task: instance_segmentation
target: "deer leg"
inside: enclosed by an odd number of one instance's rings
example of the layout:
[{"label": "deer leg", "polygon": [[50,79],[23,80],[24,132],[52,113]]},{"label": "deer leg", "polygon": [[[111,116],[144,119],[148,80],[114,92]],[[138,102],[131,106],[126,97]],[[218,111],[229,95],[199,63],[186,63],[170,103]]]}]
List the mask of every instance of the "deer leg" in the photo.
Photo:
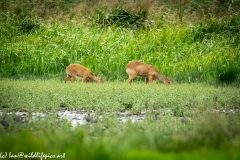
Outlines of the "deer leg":
[{"label": "deer leg", "polygon": [[149,81],[148,77],[145,77],[145,83],[147,84]]},{"label": "deer leg", "polygon": [[76,76],[72,76],[72,83],[74,83],[76,79]]},{"label": "deer leg", "polygon": [[66,80],[67,81],[72,77],[70,75],[67,75],[67,76],[64,80],[66,84]]},{"label": "deer leg", "polygon": [[130,83],[131,86],[132,80],[137,76],[135,75],[130,75],[127,81],[129,82],[127,83]]},{"label": "deer leg", "polygon": [[149,82],[152,83],[153,81],[153,76],[148,76]]},{"label": "deer leg", "polygon": [[88,77],[83,77],[82,79],[82,83],[83,83],[88,81]]},{"label": "deer leg", "polygon": [[90,80],[90,78],[88,78],[87,77],[86,82],[89,82]]}]

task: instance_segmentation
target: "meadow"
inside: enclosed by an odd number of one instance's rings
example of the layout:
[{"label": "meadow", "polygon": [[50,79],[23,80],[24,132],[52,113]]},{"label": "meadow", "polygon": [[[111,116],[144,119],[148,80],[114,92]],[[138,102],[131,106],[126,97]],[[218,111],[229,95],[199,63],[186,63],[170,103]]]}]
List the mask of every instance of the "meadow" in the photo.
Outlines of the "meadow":
[{"label": "meadow", "polygon": [[[53,156],[65,159],[240,159],[240,102],[239,98],[240,70],[240,20],[239,16],[240,6],[239,0],[233,1],[193,1],[157,0],[123,1],[106,0],[84,1],[73,0],[69,1],[40,1],[10,0],[0,2],[0,115],[1,123],[5,119],[9,125],[0,125],[0,158],[13,159],[20,159],[23,152],[26,159],[49,159]],[[125,70],[125,65],[133,58],[154,65],[162,74],[171,76],[171,85],[167,86],[157,81],[146,85],[141,77],[135,78],[131,86],[125,81],[128,77]],[[75,83],[68,82],[65,84],[63,80],[66,76],[65,69],[71,63],[79,63],[92,70],[95,75],[100,75],[104,81],[103,85],[92,82],[82,84],[79,77]],[[89,120],[87,114],[95,117]]]},{"label": "meadow", "polygon": [[[1,90],[0,94],[1,104],[1,118],[6,117],[9,123],[8,127],[1,126],[0,131],[2,135],[0,139],[2,152],[13,153],[23,152],[26,154],[30,152],[42,152],[46,154],[61,154],[65,153],[67,159],[77,158],[86,159],[143,159],[148,158],[155,159],[184,158],[182,159],[201,158],[238,159],[240,155],[238,151],[240,147],[239,135],[240,131],[239,117],[240,115],[239,105],[240,103],[239,99],[240,91],[238,87],[231,86],[225,87],[216,87],[208,85],[198,84],[173,84],[169,86],[156,82],[146,85],[142,82],[135,81],[131,86],[124,82],[106,82],[102,84],[92,83],[83,84],[79,81],[75,83],[67,83],[57,80],[21,80],[3,79],[0,86]],[[59,119],[57,112],[63,108],[65,110],[89,113],[98,121],[94,122],[86,122],[72,127],[70,123],[67,119]],[[18,122],[13,120],[17,112],[25,112],[24,118],[24,122]],[[132,115],[141,116],[144,112],[144,118],[140,121],[132,121]],[[36,117],[30,116],[35,113],[44,113],[45,117]],[[126,113],[125,115],[126,121],[121,123],[120,118],[122,113]]]}]

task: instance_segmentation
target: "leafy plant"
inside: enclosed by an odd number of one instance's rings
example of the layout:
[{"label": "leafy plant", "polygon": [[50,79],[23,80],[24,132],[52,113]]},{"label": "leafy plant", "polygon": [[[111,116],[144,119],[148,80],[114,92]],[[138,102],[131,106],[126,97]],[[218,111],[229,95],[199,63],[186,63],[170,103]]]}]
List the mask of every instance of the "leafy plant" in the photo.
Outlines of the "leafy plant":
[{"label": "leafy plant", "polygon": [[236,36],[239,36],[240,30],[240,18],[238,17],[234,17],[227,21],[216,21],[210,20],[204,23],[200,23],[200,25],[192,28],[190,31],[189,36],[190,34],[193,38],[194,43],[195,42],[197,41],[201,41],[205,39],[210,39],[216,36],[217,35],[223,35],[233,40],[233,43],[237,44],[234,42],[239,40],[235,39]]},{"label": "leafy plant", "polygon": [[146,26],[146,21],[148,17],[148,11],[145,9],[141,9],[133,11],[131,11],[128,9],[127,9],[120,5],[117,5],[110,10],[109,13],[105,13],[102,9],[98,9],[95,11],[95,15],[92,17],[90,18],[92,19],[94,23],[96,23],[101,26],[112,26],[128,28],[145,28]]}]

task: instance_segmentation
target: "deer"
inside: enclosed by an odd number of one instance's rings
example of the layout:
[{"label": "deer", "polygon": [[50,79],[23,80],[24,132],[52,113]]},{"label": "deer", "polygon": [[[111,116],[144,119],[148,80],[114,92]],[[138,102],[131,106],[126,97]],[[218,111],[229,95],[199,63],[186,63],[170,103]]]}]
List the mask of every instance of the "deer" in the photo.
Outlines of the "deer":
[{"label": "deer", "polygon": [[130,60],[126,66],[126,72],[129,76],[129,78],[127,80],[130,85],[131,85],[132,81],[136,76],[140,76],[145,77],[145,83],[147,84],[149,82],[153,82],[153,80],[157,79],[163,82],[167,85],[170,85],[170,76],[166,76],[161,74],[160,73],[155,67],[151,65],[138,60],[132,60],[131,62]]},{"label": "deer", "polygon": [[98,83],[103,83],[103,81],[101,77],[99,76],[94,76],[90,69],[87,68],[82,65],[78,64],[70,64],[66,69],[67,77],[64,79],[65,83],[70,79],[72,78],[72,83],[74,83],[76,79],[77,76],[82,77],[82,83],[87,82],[90,80],[96,81]]}]

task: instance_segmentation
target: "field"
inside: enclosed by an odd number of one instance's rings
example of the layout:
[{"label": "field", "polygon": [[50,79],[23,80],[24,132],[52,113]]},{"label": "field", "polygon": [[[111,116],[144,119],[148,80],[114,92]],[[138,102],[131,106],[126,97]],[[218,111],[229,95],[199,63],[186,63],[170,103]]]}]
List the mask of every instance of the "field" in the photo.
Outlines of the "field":
[{"label": "field", "polygon": [[[76,0],[66,1],[57,1],[37,0],[33,1],[19,0],[0,1],[0,135],[0,158],[13,159],[31,159],[35,158],[42,159],[58,158],[69,159],[240,159],[240,89],[240,5],[239,0],[234,1],[222,0],[210,1],[178,0],[156,0],[122,1],[108,0],[80,1]],[[167,86],[158,81],[146,85],[143,78],[139,77],[135,78],[131,86],[125,81],[128,77],[125,70],[126,64],[133,59],[140,60],[155,66],[161,74],[171,77],[171,85]],[[99,84],[92,82],[82,84],[79,77],[75,83],[68,82],[65,84],[63,80],[66,76],[65,69],[71,63],[80,63],[93,71],[94,75],[100,75],[105,83]]]},{"label": "field", "polygon": [[[150,158],[157,159],[163,157],[163,159],[182,157],[184,159],[196,158],[203,154],[206,158],[233,159],[238,159],[240,155],[237,150],[240,148],[240,123],[239,119],[240,113],[239,107],[240,103],[239,99],[240,91],[238,87],[216,87],[200,84],[174,84],[167,86],[161,83],[156,83],[145,85],[144,82],[135,82],[131,86],[126,83],[120,82],[106,82],[102,84],[92,83],[82,84],[81,82],[73,83],[63,83],[63,81],[53,80],[15,80],[3,79],[0,86],[1,90],[0,98],[1,100],[1,116],[6,118],[9,123],[8,127],[1,126],[1,144],[8,144],[8,148],[2,145],[1,151],[14,153],[23,152],[41,152],[53,154],[57,154],[66,153],[66,158],[69,159],[82,157],[82,159],[141,159]],[[87,122],[84,118],[84,124],[71,125],[71,121],[79,118],[90,113],[96,121]],[[56,116],[63,112],[71,112],[78,113],[79,116],[72,119]],[[14,121],[17,112],[22,113],[23,121],[19,122]]]}]

